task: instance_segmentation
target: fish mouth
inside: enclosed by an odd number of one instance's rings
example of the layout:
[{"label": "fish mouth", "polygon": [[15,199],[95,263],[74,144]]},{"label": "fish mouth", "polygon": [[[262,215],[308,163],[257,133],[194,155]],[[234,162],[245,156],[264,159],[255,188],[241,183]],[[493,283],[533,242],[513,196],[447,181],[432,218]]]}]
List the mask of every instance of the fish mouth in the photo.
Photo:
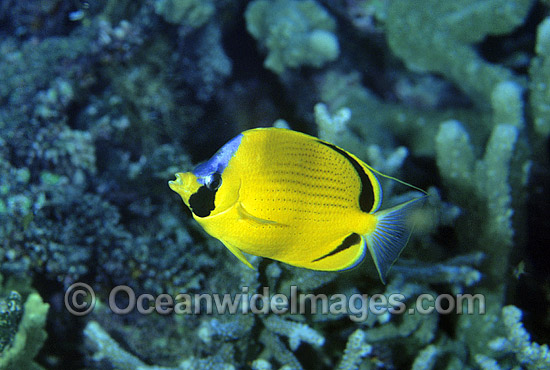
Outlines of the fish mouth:
[{"label": "fish mouth", "polygon": [[195,175],[190,172],[185,173],[175,173],[176,179],[168,182],[169,187],[175,192],[179,194],[186,205],[189,205],[189,199],[192,194],[195,193],[200,186]]}]

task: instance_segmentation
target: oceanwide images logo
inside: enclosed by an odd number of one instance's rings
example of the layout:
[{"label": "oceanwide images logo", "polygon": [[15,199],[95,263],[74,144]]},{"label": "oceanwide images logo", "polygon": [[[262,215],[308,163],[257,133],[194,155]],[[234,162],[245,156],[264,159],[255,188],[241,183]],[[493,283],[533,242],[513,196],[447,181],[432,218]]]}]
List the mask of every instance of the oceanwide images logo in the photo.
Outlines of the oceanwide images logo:
[{"label": "oceanwide images logo", "polygon": [[[270,314],[307,314],[348,315],[351,320],[359,322],[366,320],[369,314],[381,315],[388,314],[430,314],[434,312],[441,314],[485,314],[485,297],[480,294],[459,294],[455,295],[445,294],[421,294],[415,298],[414,304],[407,306],[405,302],[410,300],[401,293],[369,295],[365,294],[354,294],[350,295],[338,294],[327,295],[323,294],[299,293],[297,286],[291,286],[289,295],[279,293],[271,294],[269,287],[262,287],[262,293],[250,293],[248,287],[243,287],[239,293],[229,294],[194,294],[180,293],[176,295],[165,294],[153,295],[148,293],[136,295],[133,289],[125,285],[120,285],[111,289],[108,300],[108,307],[113,313],[123,315],[136,312],[146,315],[154,313],[163,315],[176,314],[194,315],[203,314]],[[84,316],[91,312],[97,303],[95,293],[89,285],[78,281],[66,290],[64,300],[66,309],[73,315]]]}]

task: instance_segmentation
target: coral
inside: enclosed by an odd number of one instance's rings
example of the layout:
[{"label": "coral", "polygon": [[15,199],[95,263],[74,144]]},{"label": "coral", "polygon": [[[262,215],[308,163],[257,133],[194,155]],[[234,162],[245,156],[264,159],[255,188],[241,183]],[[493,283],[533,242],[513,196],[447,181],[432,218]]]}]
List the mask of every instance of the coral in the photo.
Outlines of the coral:
[{"label": "coral", "polygon": [[219,26],[213,23],[207,25],[195,35],[191,35],[185,38],[180,47],[182,50],[182,58],[181,67],[183,75],[183,79],[195,92],[197,98],[201,101],[208,101],[230,75],[232,70],[232,63],[225,53],[221,43],[222,34]]},{"label": "coral", "polygon": [[[2,173],[3,185],[7,192],[0,197],[6,205],[5,210],[0,216],[3,221],[0,230],[4,238],[2,262],[1,270],[16,273],[20,275],[40,272],[51,278],[61,281],[80,277],[88,272],[87,264],[94,248],[101,250],[111,248],[129,236],[118,224],[120,215],[116,209],[96,195],[83,193],[78,178],[81,182],[84,175],[73,174],[72,184],[66,176],[45,171],[41,172],[38,183],[29,186],[30,179],[28,175],[23,177],[13,175],[27,171],[14,169],[0,159],[0,173]],[[65,151],[79,143],[74,141],[66,145]],[[86,152],[85,147],[80,147],[80,151],[75,149],[79,156]],[[59,163],[58,170],[64,167]]]},{"label": "coral", "polygon": [[271,370],[272,368],[271,364],[267,361],[263,359],[258,359],[253,361],[251,366],[252,370]]},{"label": "coral", "polygon": [[281,318],[281,317],[275,315],[271,315],[264,321],[265,327],[274,333],[288,337],[290,349],[293,351],[297,350],[302,341],[316,346],[323,346],[325,340],[323,336],[315,330],[306,325]]},{"label": "coral", "polygon": [[513,353],[520,364],[531,370],[537,370],[548,369],[550,366],[550,352],[547,344],[541,345],[531,341],[530,336],[521,323],[522,311],[513,305],[509,305],[502,308],[502,316],[504,325],[506,330],[507,338],[497,338],[488,344],[493,350]]},{"label": "coral", "polygon": [[94,350],[93,360],[100,363],[106,361],[116,368],[121,370],[128,369],[134,369],[143,368],[146,366],[143,362],[133,355],[129,353],[119,346],[97,322],[91,321],[86,326],[84,330],[84,334],[90,345]]},{"label": "coral", "polygon": [[299,370],[303,368],[302,366],[296,357],[281,341],[279,337],[273,333],[267,330],[262,330],[260,337],[260,341],[265,347],[264,354],[262,354],[262,357],[267,357],[268,359],[272,357],[284,367],[291,368],[289,369]]},{"label": "coral", "polygon": [[194,0],[155,0],[154,2],[155,12],[163,17],[167,22],[175,24],[182,24],[194,28],[200,27],[201,25],[205,24],[215,11],[214,5],[210,0],[206,1]]},{"label": "coral", "polygon": [[392,269],[391,274],[398,274],[407,279],[414,279],[415,282],[444,283],[468,287],[474,285],[480,281],[482,277],[481,272],[471,266],[480,266],[484,259],[484,255],[481,251],[470,255],[454,257],[447,261],[439,263],[426,264],[422,264],[417,261],[412,261],[404,259],[400,259]]},{"label": "coral", "polygon": [[349,108],[345,107],[340,108],[335,114],[331,116],[326,105],[322,103],[319,103],[314,106],[315,121],[319,131],[319,136],[320,138],[329,142],[335,142],[337,137],[345,132],[347,123],[351,117],[351,112]]},{"label": "coral", "polygon": [[544,137],[550,135],[550,119],[548,118],[550,114],[550,89],[548,89],[548,82],[550,79],[550,18],[547,17],[544,21],[539,24],[537,34],[537,38],[535,50],[537,56],[532,59],[529,72],[531,80],[529,85],[531,96],[529,101],[533,119],[535,132]]},{"label": "coral", "polygon": [[[446,109],[436,110],[421,110],[403,105],[380,100],[373,92],[363,86],[361,82],[362,77],[357,71],[345,72],[330,70],[324,74],[317,83],[317,87],[320,98],[326,105],[329,112],[337,112],[344,107],[352,112],[347,125],[348,129],[334,141],[338,144],[362,158],[365,144],[379,146],[383,151],[394,150],[397,138],[407,145],[408,150],[416,156],[424,156],[433,157],[435,151],[434,138],[441,122],[451,119],[458,119],[469,127],[486,127],[490,121],[490,117],[482,112],[474,112],[451,107]],[[357,145],[357,133],[361,136],[364,145]]]},{"label": "coral", "polygon": [[138,48],[143,44],[144,38],[142,30],[139,24],[131,23],[127,20],[121,20],[118,25],[114,26],[106,19],[100,19],[97,24],[98,29],[96,38],[92,44],[92,49],[95,53],[99,54],[102,62],[106,63],[116,61],[129,61]]},{"label": "coral", "polygon": [[199,330],[199,336],[203,342],[210,343],[214,336],[220,337],[224,340],[232,340],[241,338],[252,329],[254,318],[250,315],[238,315],[231,320],[223,319],[212,319],[208,321],[203,321]]},{"label": "coral", "polygon": [[330,61],[335,60],[339,54],[339,46],[337,38],[334,33],[335,23],[331,16],[319,5],[311,0],[300,1],[292,0],[277,0],[272,2],[265,0],[256,0],[248,5],[245,15],[248,32],[259,41],[261,46],[268,49],[268,55],[264,62],[265,67],[278,74],[282,74],[286,68],[294,68],[305,65],[319,67]]},{"label": "coral", "polygon": [[[212,369],[235,370],[234,366],[227,362],[220,356],[213,356],[209,358],[198,359],[194,357],[186,358],[180,361],[178,365],[174,367],[168,367],[152,365],[147,365],[137,357],[124,349],[95,321],[91,321],[85,326],[84,333],[88,347],[93,353],[92,359],[98,368],[103,368],[106,366],[111,366],[117,369],[148,370],[177,370],[200,369]],[[220,351],[223,355],[226,349],[223,345]]]},{"label": "coral", "polygon": [[516,0],[512,1],[502,0],[463,0],[450,3],[433,0],[425,0],[413,3],[406,0],[400,0],[389,3],[387,27],[387,40],[392,51],[405,62],[410,69],[424,72],[428,71],[442,74],[462,88],[476,103],[488,102],[495,86],[500,82],[515,79],[511,71],[501,66],[488,63],[477,54],[472,45],[488,35],[496,35],[508,33],[523,22],[533,3],[531,0]]},{"label": "coral", "polygon": [[434,345],[429,345],[424,349],[420,352],[414,361],[411,370],[430,370],[434,368],[435,362],[438,355],[439,351],[438,347]]},{"label": "coral", "polygon": [[486,356],[479,354],[475,356],[475,360],[479,367],[483,370],[500,370],[502,369],[495,360]]},{"label": "coral", "polygon": [[[467,339],[477,364],[483,369],[492,370],[515,368],[523,368],[531,370],[540,370],[549,368],[550,364],[549,348],[547,344],[540,345],[532,341],[530,336],[521,322],[522,310],[512,305],[501,308],[487,306],[489,310],[481,322],[474,323],[473,320],[479,321],[483,318],[461,318],[461,325],[468,327],[473,326],[477,329],[475,333],[470,333]],[[468,333],[464,329],[461,333]]]},{"label": "coral", "polygon": [[[536,219],[547,225],[547,214],[525,207],[528,194],[536,209],[547,209],[538,196],[547,192],[543,181],[526,188],[532,158],[534,170],[546,177],[549,124],[550,37],[549,0],[417,0],[266,0],[238,1],[224,0],[20,1],[6,0],[0,4],[0,269],[7,281],[0,291],[0,368],[127,368],[149,370],[217,369],[393,369],[550,369],[544,309],[521,301],[524,289],[535,299],[548,289],[527,255],[542,242],[526,235],[526,223]],[[252,270],[228,257],[225,247],[202,230],[166,186],[166,179],[210,156],[228,138],[246,128],[269,125],[278,118],[277,125],[313,134],[348,150],[379,171],[428,190],[427,202],[415,217],[418,221],[406,251],[390,272],[387,286],[380,284],[371,260],[346,272],[310,271],[251,256]],[[305,298],[338,295],[355,304],[339,312],[320,313],[321,301],[308,300],[301,314],[113,314],[107,305],[110,289],[123,283],[139,294],[208,293],[262,295],[288,294],[292,287]],[[418,313],[415,299],[422,294],[481,294],[486,300],[467,314]],[[87,281],[96,291],[97,305],[90,315],[74,319],[63,308],[63,289],[77,281]],[[377,313],[362,300],[380,294],[402,293],[404,313]],[[385,206],[410,199],[414,192],[401,193],[401,184],[381,178]],[[513,276],[514,264],[525,266],[524,274]],[[47,333],[51,341],[38,353]],[[544,248],[535,251],[544,258]]]},{"label": "coral", "polygon": [[[468,135],[463,126],[457,121],[449,121],[442,124],[436,138],[437,164],[446,186],[454,190],[450,199],[460,206],[479,213],[468,215],[485,222],[476,225],[477,230],[472,230],[472,224],[461,218],[466,223],[463,238],[464,245],[471,243],[487,253],[492,267],[490,272],[494,279],[502,276],[507,265],[509,250],[513,244],[513,232],[512,221],[513,209],[512,194],[522,194],[527,178],[529,165],[522,147],[518,125],[506,124],[496,124],[482,159],[475,160],[475,155]],[[518,207],[522,206],[521,199],[514,195]]]},{"label": "coral", "polygon": [[21,295],[15,291],[11,291],[8,295],[0,299],[0,354],[8,347],[12,344],[18,328],[19,323],[23,314],[23,308],[21,300],[22,300]]},{"label": "coral", "polygon": [[338,277],[338,273],[332,272],[308,270],[306,269],[296,269],[288,268],[288,266],[283,266],[284,273],[279,282],[279,291],[286,293],[290,292],[290,287],[295,286],[302,291],[312,291],[329,283]]},{"label": "coral", "polygon": [[17,332],[13,340],[12,345],[5,349],[0,355],[0,368],[5,369],[42,369],[42,367],[33,361],[34,358],[42,346],[47,336],[46,332],[44,329],[49,306],[48,304],[43,302],[42,298],[36,293],[31,293],[28,297],[24,305],[24,312],[18,327]]},{"label": "coral", "polygon": [[372,350],[372,346],[366,343],[366,337],[364,331],[360,329],[358,329],[350,335],[347,342],[343,357],[337,368],[339,370],[347,370],[358,369],[364,357],[370,354]]},{"label": "coral", "polygon": [[19,37],[23,37],[28,38],[34,36],[44,37],[54,35],[59,35],[66,32],[66,20],[71,9],[71,4],[60,0],[50,1],[46,3],[34,0],[23,2],[9,0],[4,2],[0,8],[0,20],[5,28]]},{"label": "coral", "polygon": [[370,0],[354,0],[350,1],[334,1],[326,2],[326,6],[330,8],[333,12],[338,13],[348,19],[355,28],[360,32],[368,35],[380,33],[384,31],[384,26],[387,19],[387,11],[389,0],[378,0],[374,1]]}]

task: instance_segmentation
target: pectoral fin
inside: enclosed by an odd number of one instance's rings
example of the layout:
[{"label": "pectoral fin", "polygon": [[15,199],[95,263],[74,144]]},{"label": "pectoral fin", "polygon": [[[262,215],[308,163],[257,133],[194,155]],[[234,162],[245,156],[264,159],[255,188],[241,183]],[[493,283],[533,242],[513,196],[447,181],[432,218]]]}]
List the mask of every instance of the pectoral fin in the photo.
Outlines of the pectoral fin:
[{"label": "pectoral fin", "polygon": [[244,207],[242,203],[243,202],[239,202],[237,206],[237,210],[241,218],[253,221],[257,223],[264,224],[276,224],[277,222],[275,221],[263,219],[255,216],[248,212]]},{"label": "pectoral fin", "polygon": [[221,241],[223,242],[223,243],[229,251],[233,254],[242,262],[247,266],[254,270],[256,269],[247,261],[247,260],[242,251],[236,247],[226,242]]}]

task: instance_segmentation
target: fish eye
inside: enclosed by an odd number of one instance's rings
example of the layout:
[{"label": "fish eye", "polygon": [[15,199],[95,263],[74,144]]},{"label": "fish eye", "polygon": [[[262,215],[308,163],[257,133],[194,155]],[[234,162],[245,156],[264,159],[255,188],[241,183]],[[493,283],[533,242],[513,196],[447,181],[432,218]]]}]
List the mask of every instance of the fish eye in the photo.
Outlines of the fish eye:
[{"label": "fish eye", "polygon": [[214,191],[218,189],[221,185],[222,180],[221,178],[221,174],[217,173],[215,173],[210,176],[209,180],[206,185],[209,190]]}]

